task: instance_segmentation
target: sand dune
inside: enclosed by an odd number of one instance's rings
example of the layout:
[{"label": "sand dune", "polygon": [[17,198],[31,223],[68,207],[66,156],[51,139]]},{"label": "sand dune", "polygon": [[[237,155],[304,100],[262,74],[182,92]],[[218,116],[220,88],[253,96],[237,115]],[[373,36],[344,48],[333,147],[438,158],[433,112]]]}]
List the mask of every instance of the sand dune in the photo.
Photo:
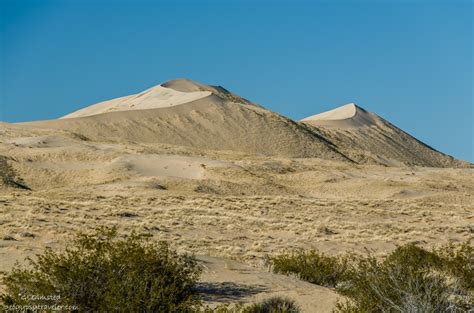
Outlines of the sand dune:
[{"label": "sand dune", "polygon": [[358,163],[375,163],[393,166],[406,165],[412,165],[436,167],[458,167],[471,166],[467,163],[457,160],[436,150],[403,131],[374,113],[369,112],[353,103],[351,103],[329,111],[302,119],[301,122],[311,126],[325,138],[334,143],[340,151]]},{"label": "sand dune", "polygon": [[[126,111],[119,111],[74,118],[23,123],[21,125],[37,128],[50,129],[57,129],[80,135],[92,141],[158,143],[214,150],[229,150],[262,155],[278,155],[296,157],[320,157],[326,159],[349,160],[329,142],[305,126],[254,104],[227,91],[221,87],[204,86],[201,84],[188,81],[179,80],[166,83],[161,88],[186,90],[174,92],[188,92],[192,93],[212,92],[207,96],[179,105],[137,110],[129,107]],[[88,114],[97,108],[93,106],[83,110]]]}]

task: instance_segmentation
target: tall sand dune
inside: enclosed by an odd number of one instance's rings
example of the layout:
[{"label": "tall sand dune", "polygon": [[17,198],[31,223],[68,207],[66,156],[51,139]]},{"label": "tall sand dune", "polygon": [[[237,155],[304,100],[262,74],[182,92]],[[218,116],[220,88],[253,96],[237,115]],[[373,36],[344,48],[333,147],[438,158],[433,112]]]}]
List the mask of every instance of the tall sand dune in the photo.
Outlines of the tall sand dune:
[{"label": "tall sand dune", "polygon": [[[95,141],[159,143],[213,150],[233,150],[252,154],[271,155],[279,155],[293,157],[317,157],[328,159],[349,160],[330,143],[306,126],[263,108],[229,92],[223,88],[209,86],[187,80],[175,80],[150,89],[141,94],[117,99],[91,106],[68,115],[61,119],[25,123],[21,125],[45,128],[66,130]],[[185,99],[190,101],[181,103]],[[145,99],[142,104],[140,99]]]}]

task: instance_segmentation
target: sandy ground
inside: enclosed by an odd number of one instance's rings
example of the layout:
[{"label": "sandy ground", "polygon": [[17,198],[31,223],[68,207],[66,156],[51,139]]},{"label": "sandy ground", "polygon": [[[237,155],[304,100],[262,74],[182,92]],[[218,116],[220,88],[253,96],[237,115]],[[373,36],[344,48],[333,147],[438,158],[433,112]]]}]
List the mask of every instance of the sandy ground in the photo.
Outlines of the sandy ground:
[{"label": "sandy ground", "polygon": [[270,272],[244,265],[238,262],[226,259],[203,256],[197,256],[204,268],[203,281],[198,287],[210,307],[224,303],[242,303],[241,299],[252,299],[251,301],[257,302],[273,296],[280,296],[299,299],[299,306],[305,312],[331,312],[331,309],[339,298],[335,293],[328,289],[293,278],[282,275],[274,274]]}]

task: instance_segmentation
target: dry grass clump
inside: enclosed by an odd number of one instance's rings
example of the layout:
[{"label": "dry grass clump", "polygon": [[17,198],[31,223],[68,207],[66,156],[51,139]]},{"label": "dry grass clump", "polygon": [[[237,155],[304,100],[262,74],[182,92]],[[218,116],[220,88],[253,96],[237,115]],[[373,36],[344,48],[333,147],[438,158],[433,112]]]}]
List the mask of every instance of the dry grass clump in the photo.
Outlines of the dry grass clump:
[{"label": "dry grass clump", "polygon": [[295,301],[285,297],[274,297],[267,299],[260,302],[247,307],[243,311],[243,313],[299,313],[300,311],[299,307],[296,305]]},{"label": "dry grass clump", "polygon": [[299,307],[294,300],[286,297],[276,296],[272,297],[253,304],[245,306],[239,304],[232,306],[224,304],[212,309],[212,308],[207,307],[201,312],[204,313],[300,313],[301,311]]}]

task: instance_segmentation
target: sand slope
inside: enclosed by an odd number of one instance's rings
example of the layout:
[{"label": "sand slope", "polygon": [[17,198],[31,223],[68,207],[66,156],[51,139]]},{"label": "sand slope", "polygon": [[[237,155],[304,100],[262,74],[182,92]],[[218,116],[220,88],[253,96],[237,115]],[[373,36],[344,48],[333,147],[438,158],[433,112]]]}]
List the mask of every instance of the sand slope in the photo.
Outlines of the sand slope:
[{"label": "sand slope", "polygon": [[470,166],[465,162],[459,161],[432,148],[403,131],[377,115],[367,111],[353,103],[351,103],[332,110],[305,118],[300,121],[312,126],[326,138],[335,144],[339,150],[352,159],[359,163],[378,163],[388,165],[412,165],[436,167],[459,167]]},{"label": "sand slope", "polygon": [[124,168],[142,177],[170,177],[190,179],[199,179],[204,178],[206,169],[210,168],[227,167],[236,167],[232,163],[208,159],[207,158],[172,155],[146,154],[144,155],[125,155],[118,158],[113,161],[111,167],[115,170],[120,170]]}]

